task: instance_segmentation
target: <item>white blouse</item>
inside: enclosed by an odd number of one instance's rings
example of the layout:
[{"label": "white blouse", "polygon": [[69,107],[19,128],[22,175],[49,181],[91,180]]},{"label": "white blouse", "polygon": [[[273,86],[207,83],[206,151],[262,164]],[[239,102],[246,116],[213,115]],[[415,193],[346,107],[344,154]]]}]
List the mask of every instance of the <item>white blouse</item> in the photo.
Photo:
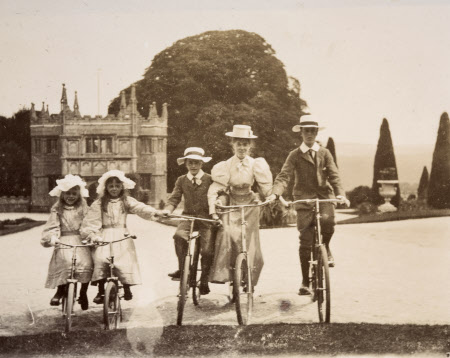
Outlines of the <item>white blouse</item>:
[{"label": "white blouse", "polygon": [[212,169],[211,174],[213,181],[208,191],[208,201],[210,214],[215,213],[215,200],[216,202],[219,190],[225,190],[229,187],[242,189],[247,187],[249,192],[255,180],[264,196],[268,196],[271,191],[273,183],[273,178],[269,166],[264,158],[254,158],[247,156],[241,161],[236,155],[225,161],[221,162],[215,165]]}]

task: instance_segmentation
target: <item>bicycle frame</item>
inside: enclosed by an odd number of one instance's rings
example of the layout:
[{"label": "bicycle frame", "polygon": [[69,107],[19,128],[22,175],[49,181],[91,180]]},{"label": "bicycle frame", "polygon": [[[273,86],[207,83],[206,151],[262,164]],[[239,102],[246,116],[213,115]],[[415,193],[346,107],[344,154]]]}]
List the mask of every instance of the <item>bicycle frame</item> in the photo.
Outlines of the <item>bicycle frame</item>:
[{"label": "bicycle frame", "polygon": [[[199,248],[196,241],[196,255],[194,258],[194,265],[191,265],[192,255],[192,241],[200,239],[200,234],[195,234],[194,229],[195,221],[201,221],[213,223],[218,223],[217,220],[206,219],[202,218],[183,215],[172,215],[166,216],[170,219],[178,219],[190,221],[190,228],[188,240],[188,250],[187,250],[181,274],[177,310],[177,325],[182,325],[183,316],[186,299],[189,288],[193,287],[193,297],[194,305],[198,305],[200,296],[198,290],[196,279],[197,262],[195,258],[196,257],[198,258]],[[192,275],[193,271],[195,270],[194,275]]]},{"label": "bicycle frame", "polygon": [[[237,320],[240,325],[245,325],[249,323],[252,315],[253,301],[252,267],[248,262],[246,229],[248,223],[245,219],[245,209],[251,207],[261,207],[267,205],[273,201],[264,201],[266,202],[255,204],[233,205],[229,206],[217,205],[215,206],[222,211],[217,214],[223,214],[235,211],[240,211],[241,221],[241,241],[242,247],[241,252],[237,255],[234,269],[233,294],[236,305]],[[243,314],[245,310],[241,308],[241,299],[239,291],[242,286],[242,263],[245,262],[246,269],[245,284],[247,297],[246,318]]]},{"label": "bicycle frame", "polygon": [[[330,282],[328,258],[327,250],[322,239],[320,218],[321,220],[320,207],[320,203],[326,202],[330,202],[334,203],[343,201],[338,199],[308,199],[298,200],[291,202],[284,202],[284,205],[291,205],[297,203],[314,203],[314,241],[311,249],[311,258],[309,262],[310,272],[309,279],[310,286],[312,286],[313,294],[312,300],[318,302],[318,307],[319,321],[329,323],[330,319],[331,306],[330,305]],[[323,302],[326,310],[322,309]]]}]

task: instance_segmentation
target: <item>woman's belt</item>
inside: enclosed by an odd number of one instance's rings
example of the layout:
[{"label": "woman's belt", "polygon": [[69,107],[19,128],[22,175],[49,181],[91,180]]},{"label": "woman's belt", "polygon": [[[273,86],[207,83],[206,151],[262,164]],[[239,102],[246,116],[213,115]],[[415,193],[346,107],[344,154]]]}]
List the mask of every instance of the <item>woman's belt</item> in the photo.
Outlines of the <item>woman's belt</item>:
[{"label": "woman's belt", "polygon": [[71,231],[61,231],[61,236],[66,236],[79,235],[79,231],[77,230],[73,230]]},{"label": "woman's belt", "polygon": [[251,193],[251,186],[247,185],[242,185],[244,186],[238,186],[240,187],[234,186],[236,187],[230,187],[230,190],[232,194],[239,195],[246,195],[250,193]]},{"label": "woman's belt", "polygon": [[102,227],[103,229],[118,228],[126,228],[126,224],[113,224],[111,225],[103,225]]}]

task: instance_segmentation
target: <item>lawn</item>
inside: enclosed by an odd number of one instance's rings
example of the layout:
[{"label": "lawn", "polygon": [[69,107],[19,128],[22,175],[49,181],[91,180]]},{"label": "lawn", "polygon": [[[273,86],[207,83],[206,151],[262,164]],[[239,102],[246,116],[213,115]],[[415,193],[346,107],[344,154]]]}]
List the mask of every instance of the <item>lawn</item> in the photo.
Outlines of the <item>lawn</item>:
[{"label": "lawn", "polygon": [[48,355],[131,356],[152,353],[156,356],[230,356],[291,354],[300,355],[336,355],[347,354],[366,355],[370,354],[435,355],[444,356],[450,349],[447,339],[449,325],[400,325],[358,324],[352,323],[336,324],[282,324],[241,326],[169,326],[162,328],[147,328],[111,331],[80,331],[67,334],[48,333],[31,336],[0,337],[0,353],[15,356],[50,354]]}]

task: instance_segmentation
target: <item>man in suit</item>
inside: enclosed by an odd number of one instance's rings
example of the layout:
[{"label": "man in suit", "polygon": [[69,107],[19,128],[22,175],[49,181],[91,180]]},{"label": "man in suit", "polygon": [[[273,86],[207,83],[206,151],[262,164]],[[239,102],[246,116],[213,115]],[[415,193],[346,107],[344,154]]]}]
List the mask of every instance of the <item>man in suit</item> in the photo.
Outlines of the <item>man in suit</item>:
[{"label": "man in suit", "polygon": [[[319,145],[316,141],[317,134],[320,128],[317,121],[310,115],[303,115],[300,119],[300,123],[291,129],[295,132],[299,132],[303,142],[299,147],[290,152],[280,172],[275,180],[271,196],[267,199],[275,199],[282,195],[291,179],[294,178],[293,195],[293,200],[318,198],[327,199],[335,198],[340,199],[348,205],[348,201],[345,197],[345,193],[342,187],[337,167],[329,150]],[[313,218],[314,214],[312,204],[300,203],[296,205],[297,217],[297,227],[299,232],[300,244],[299,252],[302,275],[302,282],[298,295],[311,295],[309,288],[309,263],[314,235]],[[334,232],[335,221],[334,203],[321,203],[320,207],[322,235],[323,241],[327,249],[329,265],[334,267],[334,260],[328,245]]]}]

